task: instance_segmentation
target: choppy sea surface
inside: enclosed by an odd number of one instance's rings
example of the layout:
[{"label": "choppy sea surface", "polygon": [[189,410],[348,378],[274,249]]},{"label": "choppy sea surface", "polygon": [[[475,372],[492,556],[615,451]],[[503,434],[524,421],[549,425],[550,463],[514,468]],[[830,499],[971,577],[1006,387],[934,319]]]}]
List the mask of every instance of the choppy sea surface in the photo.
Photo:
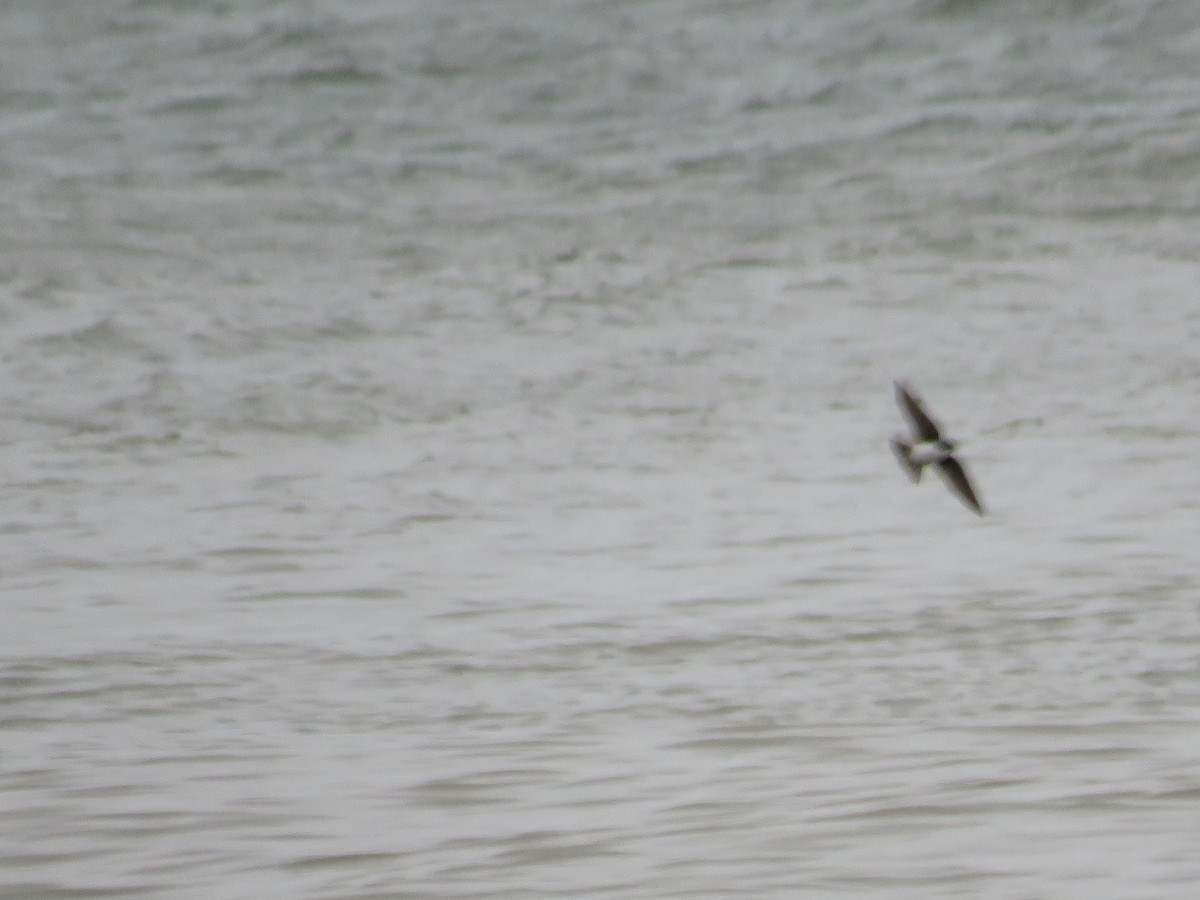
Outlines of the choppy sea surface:
[{"label": "choppy sea surface", "polygon": [[[310,0],[7,0],[0,14],[0,896],[15,898],[1114,898],[1194,898],[1200,877],[1200,15],[1192,1],[727,0]],[[891,379],[909,378],[961,445],[990,513],[977,519],[933,478],[911,486],[886,448],[901,423]]]}]

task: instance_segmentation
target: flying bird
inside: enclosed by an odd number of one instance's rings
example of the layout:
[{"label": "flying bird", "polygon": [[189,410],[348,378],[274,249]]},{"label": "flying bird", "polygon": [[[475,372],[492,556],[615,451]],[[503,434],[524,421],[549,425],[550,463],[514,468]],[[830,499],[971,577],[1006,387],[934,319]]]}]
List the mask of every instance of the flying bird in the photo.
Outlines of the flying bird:
[{"label": "flying bird", "polygon": [[914,483],[919,483],[924,467],[933,465],[949,487],[969,509],[980,515],[984,515],[984,509],[961,462],[953,455],[957,444],[943,436],[938,424],[925,410],[916,394],[905,383],[897,381],[894,385],[897,402],[913,430],[911,440],[897,435],[889,443],[901,466]]}]

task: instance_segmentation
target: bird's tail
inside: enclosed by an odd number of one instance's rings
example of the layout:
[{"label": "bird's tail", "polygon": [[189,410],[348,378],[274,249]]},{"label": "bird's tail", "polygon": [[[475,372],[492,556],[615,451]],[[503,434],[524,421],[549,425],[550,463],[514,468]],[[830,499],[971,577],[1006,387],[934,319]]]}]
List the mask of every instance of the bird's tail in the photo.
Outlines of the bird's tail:
[{"label": "bird's tail", "polygon": [[912,445],[898,437],[893,437],[890,441],[891,448],[899,463],[911,480],[915,483],[920,481],[922,470],[922,466],[914,462],[911,457]]}]

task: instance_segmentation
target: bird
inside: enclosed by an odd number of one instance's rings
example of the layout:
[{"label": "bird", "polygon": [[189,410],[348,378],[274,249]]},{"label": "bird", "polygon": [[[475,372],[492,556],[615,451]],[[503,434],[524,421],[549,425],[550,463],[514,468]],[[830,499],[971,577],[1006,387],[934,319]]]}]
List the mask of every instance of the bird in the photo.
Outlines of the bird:
[{"label": "bird", "polygon": [[890,440],[891,448],[902,468],[914,483],[918,483],[926,466],[933,465],[949,487],[969,509],[981,516],[985,514],[985,510],[961,462],[955,457],[956,443],[944,437],[938,423],[926,411],[916,393],[904,382],[895,380],[894,385],[897,403],[910,424],[912,432],[911,438],[896,436]]}]

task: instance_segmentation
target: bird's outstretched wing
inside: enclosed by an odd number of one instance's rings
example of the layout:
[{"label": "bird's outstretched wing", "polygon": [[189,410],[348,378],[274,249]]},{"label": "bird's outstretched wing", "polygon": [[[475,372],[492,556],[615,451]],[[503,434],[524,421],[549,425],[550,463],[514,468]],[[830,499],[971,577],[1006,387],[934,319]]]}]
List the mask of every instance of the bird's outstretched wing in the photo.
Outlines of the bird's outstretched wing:
[{"label": "bird's outstretched wing", "polygon": [[940,439],[940,431],[935,421],[924,409],[916,395],[905,383],[898,381],[894,383],[897,402],[903,412],[910,422],[915,434],[923,441],[935,441]]},{"label": "bird's outstretched wing", "polygon": [[969,508],[979,515],[984,515],[984,509],[974,489],[962,464],[953,457],[948,457],[938,463],[938,470],[952,491],[956,493]]}]

